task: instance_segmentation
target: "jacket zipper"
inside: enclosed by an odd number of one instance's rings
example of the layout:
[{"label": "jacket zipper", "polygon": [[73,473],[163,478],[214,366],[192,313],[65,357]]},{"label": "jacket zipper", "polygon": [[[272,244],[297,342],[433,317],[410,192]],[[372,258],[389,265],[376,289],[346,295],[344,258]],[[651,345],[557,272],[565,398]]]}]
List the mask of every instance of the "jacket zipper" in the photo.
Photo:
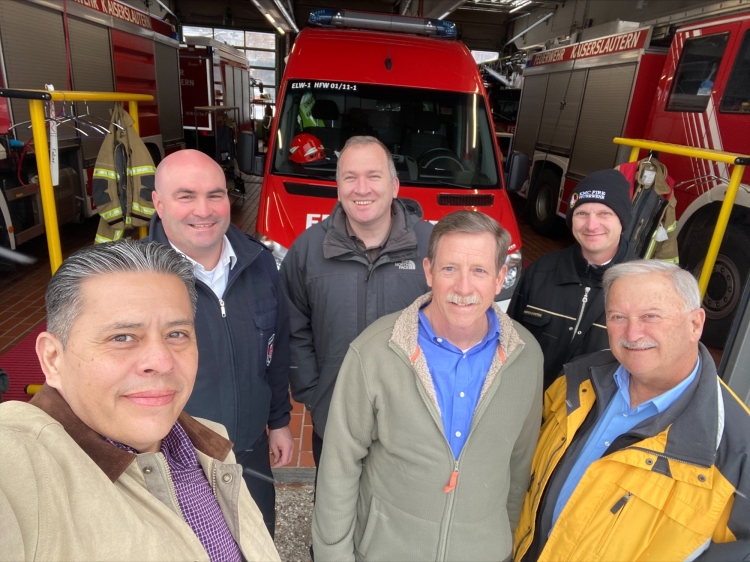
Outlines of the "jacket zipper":
[{"label": "jacket zipper", "polygon": [[169,487],[171,493],[171,497],[180,515],[185,521],[185,517],[183,513],[177,497],[176,492],[167,461],[162,453],[157,453],[160,460],[164,465],[166,469],[167,478]]},{"label": "jacket zipper", "polygon": [[[232,380],[235,392],[234,393],[234,410],[235,414],[234,433],[236,437],[239,433],[239,413],[240,409],[239,402],[239,390],[237,380],[237,369],[234,360],[235,355],[234,350],[233,336],[229,322],[228,320],[224,324],[224,328],[228,333],[227,340],[230,348],[233,368],[232,369]],[[225,303],[223,299],[217,297],[222,318],[227,318]],[[224,292],[226,293],[229,288],[229,282]],[[216,296],[212,290],[211,293]]]},{"label": "jacket zipper", "polygon": [[573,332],[571,339],[571,343],[574,340],[581,322],[582,318],[588,299],[588,295],[591,289],[590,287],[584,287],[584,295],[582,300],[581,307]]},{"label": "jacket zipper", "polygon": [[[532,499],[531,505],[535,513],[538,508],[537,503],[542,484],[545,480],[551,465],[554,457],[564,445],[566,441],[566,437],[562,437],[560,444],[554,449],[550,455],[541,477],[537,482],[537,488]],[[519,540],[513,555],[514,559],[524,543],[531,533],[534,524],[532,524],[522,538]],[[535,474],[532,474],[531,478],[530,487],[534,480]]]},{"label": "jacket zipper", "polygon": [[632,493],[628,492],[627,494],[618,500],[610,510],[613,515],[617,515],[625,506],[629,500],[632,496]]},{"label": "jacket zipper", "polygon": [[[459,462],[462,454],[469,442],[474,431],[478,424],[477,422],[470,431],[467,437],[463,448],[459,458],[454,461],[454,469],[451,475],[449,483],[444,488],[444,493],[450,493],[449,504],[447,508],[447,514],[448,516],[443,535],[441,538],[438,556],[437,560],[444,560],[447,547],[448,534],[451,526],[452,516],[452,509],[456,494],[450,492],[455,492],[459,475]],[[475,413],[480,419],[486,408],[479,409],[481,405],[488,403],[484,400],[480,400],[475,409]],[[509,357],[496,373],[495,377],[499,376],[506,366],[510,357]],[[448,447],[450,454],[454,454],[446,437],[445,442]]]}]

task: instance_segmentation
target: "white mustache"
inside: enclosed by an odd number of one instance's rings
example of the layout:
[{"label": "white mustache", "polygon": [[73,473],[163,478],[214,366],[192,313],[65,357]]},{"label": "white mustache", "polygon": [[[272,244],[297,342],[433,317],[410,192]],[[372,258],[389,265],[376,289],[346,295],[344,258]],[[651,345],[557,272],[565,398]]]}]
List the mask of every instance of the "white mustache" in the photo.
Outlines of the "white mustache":
[{"label": "white mustache", "polygon": [[618,342],[618,346],[623,347],[627,349],[634,350],[644,350],[658,347],[658,343],[656,341],[647,339],[643,340],[635,341],[631,341],[623,339]]},{"label": "white mustache", "polygon": [[474,304],[481,304],[481,300],[479,296],[475,294],[468,295],[464,296],[459,295],[455,293],[449,293],[445,299],[446,302],[456,304],[462,306]]}]

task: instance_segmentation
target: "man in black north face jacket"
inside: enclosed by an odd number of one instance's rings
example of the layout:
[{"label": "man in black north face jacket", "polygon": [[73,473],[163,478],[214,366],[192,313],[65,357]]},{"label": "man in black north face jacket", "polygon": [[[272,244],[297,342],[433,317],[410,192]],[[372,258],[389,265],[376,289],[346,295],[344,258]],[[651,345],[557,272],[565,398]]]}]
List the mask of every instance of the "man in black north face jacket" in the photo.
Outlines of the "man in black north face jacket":
[{"label": "man in black north face jacket", "polygon": [[415,201],[396,199],[399,184],[392,158],[386,147],[372,137],[352,137],[341,152],[338,163],[337,176],[339,201],[328,218],[309,228],[295,240],[282,263],[280,275],[289,298],[291,334],[290,340],[291,360],[289,378],[293,397],[311,412],[314,427],[313,454],[317,466],[319,461],[328,412],[337,375],[350,344],[365,328],[380,317],[405,308],[419,296],[429,291],[423,269],[432,225],[420,219],[423,211]]}]

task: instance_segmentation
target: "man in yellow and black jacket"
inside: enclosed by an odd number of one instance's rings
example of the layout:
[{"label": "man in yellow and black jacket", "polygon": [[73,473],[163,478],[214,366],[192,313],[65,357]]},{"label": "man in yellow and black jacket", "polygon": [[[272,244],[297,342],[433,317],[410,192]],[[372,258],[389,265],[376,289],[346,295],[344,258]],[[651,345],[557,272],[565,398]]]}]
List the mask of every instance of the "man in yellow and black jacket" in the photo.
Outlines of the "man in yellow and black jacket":
[{"label": "man in yellow and black jacket", "polygon": [[696,280],[687,272],[667,262],[637,260],[612,267],[604,276],[606,319],[611,349],[586,356],[564,366],[564,374],[547,390],[544,398],[543,425],[532,465],[531,480],[515,535],[514,556],[515,562],[578,560],[750,560],[750,411],[718,377],[712,357],[699,341],[705,317]]}]

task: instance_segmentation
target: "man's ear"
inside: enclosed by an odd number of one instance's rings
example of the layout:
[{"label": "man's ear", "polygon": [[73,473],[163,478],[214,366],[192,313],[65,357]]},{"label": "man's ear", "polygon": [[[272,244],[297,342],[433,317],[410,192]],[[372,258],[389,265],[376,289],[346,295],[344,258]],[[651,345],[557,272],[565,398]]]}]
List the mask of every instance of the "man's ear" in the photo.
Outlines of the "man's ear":
[{"label": "man's ear", "polygon": [[61,386],[61,373],[64,349],[62,344],[56,336],[48,332],[43,332],[38,335],[35,348],[40,364],[48,385],[59,390]]},{"label": "man's ear", "polygon": [[691,341],[698,342],[700,339],[705,322],[706,316],[705,310],[701,307],[690,312],[688,316],[688,320],[691,330]]},{"label": "man's ear", "polygon": [[152,193],[152,201],[155,209],[159,217],[162,218],[162,213],[163,205],[160,197],[157,191],[155,189]]},{"label": "man's ear", "polygon": [[431,263],[426,256],[423,260],[423,267],[425,274],[427,285],[432,289],[432,279],[433,279]]}]

